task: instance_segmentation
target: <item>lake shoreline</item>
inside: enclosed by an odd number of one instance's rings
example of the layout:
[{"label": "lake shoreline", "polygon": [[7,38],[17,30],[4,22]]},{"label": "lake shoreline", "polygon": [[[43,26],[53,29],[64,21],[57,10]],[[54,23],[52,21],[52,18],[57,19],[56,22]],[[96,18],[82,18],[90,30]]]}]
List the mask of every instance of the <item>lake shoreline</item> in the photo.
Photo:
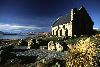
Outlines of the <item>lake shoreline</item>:
[{"label": "lake shoreline", "polygon": [[0,40],[14,40],[23,39],[37,37],[34,35],[1,35],[0,38]]}]

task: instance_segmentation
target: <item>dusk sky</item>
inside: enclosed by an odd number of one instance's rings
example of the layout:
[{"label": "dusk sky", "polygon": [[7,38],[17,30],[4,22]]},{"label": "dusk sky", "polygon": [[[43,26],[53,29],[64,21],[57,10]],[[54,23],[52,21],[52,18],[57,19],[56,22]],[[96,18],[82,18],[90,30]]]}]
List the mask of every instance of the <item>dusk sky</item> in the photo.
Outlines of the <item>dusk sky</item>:
[{"label": "dusk sky", "polygon": [[100,0],[0,0],[0,31],[9,32],[29,32],[34,31],[32,32],[44,31],[48,31],[46,32],[50,31],[51,27],[51,26],[57,18],[68,13],[72,8],[77,8],[79,9],[82,4],[86,9],[89,14],[94,22],[94,28],[100,28]]}]

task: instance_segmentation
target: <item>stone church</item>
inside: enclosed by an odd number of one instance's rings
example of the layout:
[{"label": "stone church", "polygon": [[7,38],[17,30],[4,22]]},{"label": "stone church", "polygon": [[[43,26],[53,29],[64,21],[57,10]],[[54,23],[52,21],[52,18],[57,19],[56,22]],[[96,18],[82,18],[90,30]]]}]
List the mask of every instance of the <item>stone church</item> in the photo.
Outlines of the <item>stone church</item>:
[{"label": "stone church", "polygon": [[89,15],[86,10],[82,5],[80,8],[80,9],[75,8],[71,9],[71,11],[67,14],[58,18],[53,24],[51,27],[52,27],[52,35],[59,37],[66,36],[71,36],[71,37],[75,35],[75,36],[86,35],[92,35],[93,33],[93,27],[94,23]]}]

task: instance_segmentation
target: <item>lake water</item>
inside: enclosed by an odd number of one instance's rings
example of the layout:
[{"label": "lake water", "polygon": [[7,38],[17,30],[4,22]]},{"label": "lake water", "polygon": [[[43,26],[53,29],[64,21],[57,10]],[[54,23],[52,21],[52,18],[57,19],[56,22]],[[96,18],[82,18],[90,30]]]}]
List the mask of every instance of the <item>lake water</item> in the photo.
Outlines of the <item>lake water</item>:
[{"label": "lake water", "polygon": [[0,39],[24,39],[28,37],[36,37],[33,35],[0,35]]}]

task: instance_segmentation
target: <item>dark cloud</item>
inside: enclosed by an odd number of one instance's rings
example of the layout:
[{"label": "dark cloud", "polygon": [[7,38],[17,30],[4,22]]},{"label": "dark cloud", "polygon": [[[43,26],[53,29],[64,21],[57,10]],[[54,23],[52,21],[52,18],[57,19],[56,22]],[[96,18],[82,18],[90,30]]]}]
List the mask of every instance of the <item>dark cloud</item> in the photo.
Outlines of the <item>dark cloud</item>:
[{"label": "dark cloud", "polygon": [[55,20],[60,16],[61,16],[68,13],[69,12],[71,8],[77,7],[78,9],[81,5],[85,6],[85,7],[95,23],[96,24],[95,27],[98,26],[96,27],[100,26],[100,25],[98,25],[99,18],[97,17],[100,17],[100,10],[99,6],[100,0],[0,0],[0,23],[11,24],[26,25],[34,25],[42,27],[46,27],[50,28],[50,27],[54,21]]}]

